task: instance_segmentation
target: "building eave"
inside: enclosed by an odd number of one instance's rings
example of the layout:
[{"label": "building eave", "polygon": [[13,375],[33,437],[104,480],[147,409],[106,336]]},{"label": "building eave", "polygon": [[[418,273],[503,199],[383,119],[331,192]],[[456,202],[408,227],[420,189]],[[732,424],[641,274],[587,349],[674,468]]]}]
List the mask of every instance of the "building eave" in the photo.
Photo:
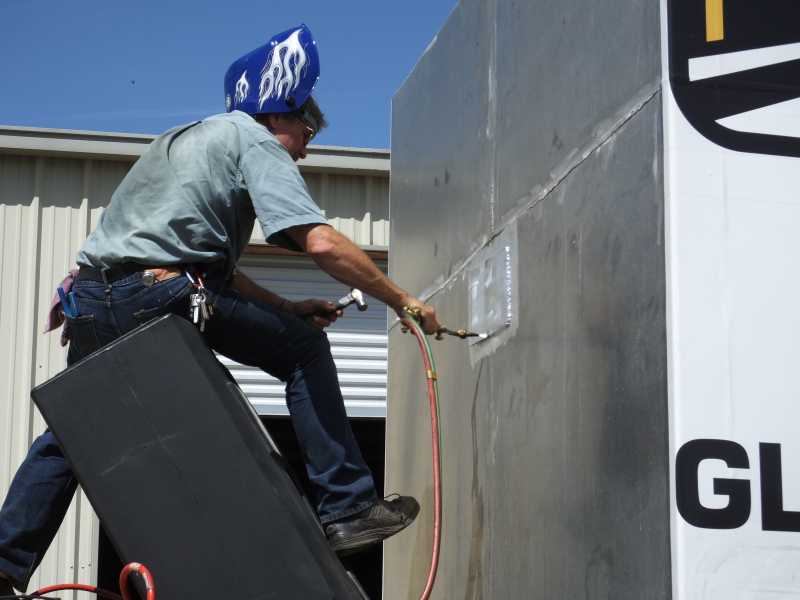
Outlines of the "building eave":
[{"label": "building eave", "polygon": [[[63,157],[134,162],[147,148],[156,136],[139,134],[24,127],[0,125],[0,153],[13,154]],[[389,150],[313,145],[308,147],[308,156],[297,163],[302,171],[334,172],[385,177],[389,176],[390,163]]]}]

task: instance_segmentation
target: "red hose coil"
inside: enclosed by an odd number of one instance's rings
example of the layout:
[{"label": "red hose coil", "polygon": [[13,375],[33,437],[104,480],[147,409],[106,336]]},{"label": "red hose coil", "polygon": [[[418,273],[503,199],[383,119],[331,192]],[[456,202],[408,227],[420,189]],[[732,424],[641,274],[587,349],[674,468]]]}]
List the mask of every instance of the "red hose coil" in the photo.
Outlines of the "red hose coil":
[{"label": "red hose coil", "polygon": [[121,596],[112,592],[98,588],[94,586],[82,584],[60,584],[43,587],[33,592],[32,597],[43,596],[53,592],[69,590],[83,591],[93,593],[98,597],[110,600],[134,600],[135,596],[131,596],[129,585],[129,578],[130,574],[136,572],[144,579],[147,593],[145,600],[156,600],[154,580],[149,570],[145,566],[138,563],[130,563],[124,567],[120,575],[119,583],[122,594]]},{"label": "red hose coil", "polygon": [[40,596],[44,596],[51,593],[59,591],[71,590],[84,591],[93,593],[100,598],[104,598],[110,600],[127,600],[117,594],[100,589],[95,586],[80,584],[58,584],[40,588],[31,594],[32,597]]},{"label": "red hose coil", "polygon": [[134,562],[126,565],[120,573],[119,584],[122,595],[124,600],[134,600],[130,593],[129,584],[130,574],[137,573],[144,579],[146,590],[146,600],[156,600],[155,586],[153,577],[148,568],[139,563]]}]

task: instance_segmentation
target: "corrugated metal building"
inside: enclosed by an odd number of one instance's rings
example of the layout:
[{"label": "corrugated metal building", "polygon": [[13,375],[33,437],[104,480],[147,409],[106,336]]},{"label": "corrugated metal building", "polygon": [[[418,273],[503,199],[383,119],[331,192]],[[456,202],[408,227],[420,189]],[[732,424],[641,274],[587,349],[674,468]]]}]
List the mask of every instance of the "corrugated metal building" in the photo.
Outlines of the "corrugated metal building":
[{"label": "corrugated metal building", "polygon": [[[95,224],[119,182],[152,140],[152,136],[11,127],[0,127],[0,370],[0,497],[4,497],[10,481],[33,439],[44,430],[44,422],[30,400],[30,390],[65,368],[65,354],[56,333],[43,335],[44,322],[56,285],[74,263],[75,254]],[[299,166],[317,203],[323,208],[331,224],[364,248],[385,268],[389,237],[389,156],[387,151],[314,146]],[[383,417],[386,413],[386,310],[379,304],[362,315],[354,310],[328,330],[350,416]],[[97,576],[99,524],[86,498],[79,492],[51,549],[31,583],[31,589],[46,583],[66,581],[94,582]],[[348,290],[322,273],[306,258],[267,246],[257,224],[241,266],[255,279],[288,298],[316,297],[336,299]],[[242,384],[260,415],[285,414],[282,385],[259,371],[224,361]]]}]

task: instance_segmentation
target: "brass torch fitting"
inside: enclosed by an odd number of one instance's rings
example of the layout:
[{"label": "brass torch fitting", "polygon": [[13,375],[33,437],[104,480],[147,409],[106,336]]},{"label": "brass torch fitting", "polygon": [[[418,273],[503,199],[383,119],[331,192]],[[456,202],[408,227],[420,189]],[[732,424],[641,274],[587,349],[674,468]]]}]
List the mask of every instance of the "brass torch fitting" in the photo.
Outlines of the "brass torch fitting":
[{"label": "brass torch fitting", "polygon": [[403,311],[407,313],[411,316],[417,320],[421,320],[421,308],[415,306],[407,305],[403,307]]}]

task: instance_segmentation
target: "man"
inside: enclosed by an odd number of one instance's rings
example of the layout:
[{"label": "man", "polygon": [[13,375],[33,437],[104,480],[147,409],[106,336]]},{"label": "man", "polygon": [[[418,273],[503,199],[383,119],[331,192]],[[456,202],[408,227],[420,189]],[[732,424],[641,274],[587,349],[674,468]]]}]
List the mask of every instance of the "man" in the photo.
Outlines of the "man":
[{"label": "man", "polygon": [[[388,279],[356,245],[330,227],[310,196],[294,161],[306,156],[306,145],[326,122],[311,94],[320,72],[316,45],[306,25],[279,34],[230,66],[225,81],[227,113],[170,130],[155,140],[118,187],[99,224],[78,255],[79,273],[72,290],[79,314],[67,319],[70,364],[155,316],[172,313],[188,317],[194,285],[186,274],[204,282],[213,313],[203,324],[203,336],[210,347],[240,363],[257,366],[286,382],[287,405],[303,452],[317,510],[333,549],[341,553],[353,553],[400,531],[414,520],[420,507],[411,496],[381,500],[348,423],[328,341],[322,330],[339,316],[333,303],[314,299],[294,303],[260,287],[235,269],[257,217],[268,241],[307,253],[328,274],[388,304],[400,314],[406,305],[420,308],[425,331],[432,334],[440,327],[433,308],[417,300]],[[23,590],[61,524],[77,485],[53,435],[48,431],[35,441],[13,481],[0,515],[0,596],[11,593],[11,584]]]}]

